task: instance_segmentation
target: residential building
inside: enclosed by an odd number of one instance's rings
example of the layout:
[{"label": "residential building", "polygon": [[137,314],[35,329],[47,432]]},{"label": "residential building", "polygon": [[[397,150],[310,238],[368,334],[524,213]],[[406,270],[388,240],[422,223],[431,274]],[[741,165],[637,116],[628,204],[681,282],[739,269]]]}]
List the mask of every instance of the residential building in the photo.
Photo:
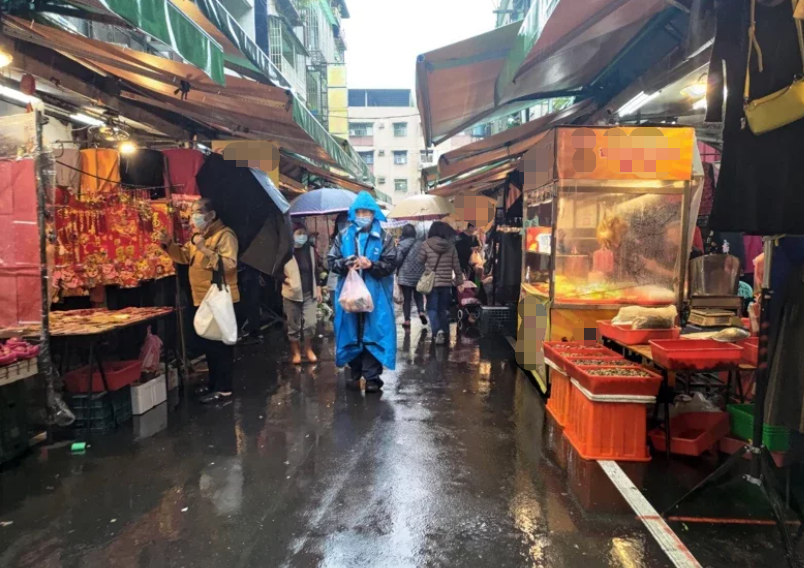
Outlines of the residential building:
[{"label": "residential building", "polygon": [[410,89],[348,89],[349,140],[375,175],[377,193],[389,196],[394,203],[411,195],[421,192],[421,169],[434,165],[442,154],[473,141],[472,135],[463,133],[458,135],[436,148],[425,148],[419,115]]},{"label": "residential building", "polygon": [[497,19],[496,23],[496,27],[500,27],[523,20],[525,15],[530,7],[534,0],[499,0],[498,5],[494,12]]}]

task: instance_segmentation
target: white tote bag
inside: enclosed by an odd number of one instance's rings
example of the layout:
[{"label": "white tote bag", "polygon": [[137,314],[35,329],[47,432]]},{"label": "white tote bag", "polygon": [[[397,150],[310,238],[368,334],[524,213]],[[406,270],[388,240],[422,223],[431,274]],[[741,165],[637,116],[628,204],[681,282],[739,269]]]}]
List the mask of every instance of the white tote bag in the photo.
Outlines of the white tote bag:
[{"label": "white tote bag", "polygon": [[238,337],[237,324],[230,287],[226,284],[222,277],[223,273],[222,266],[219,265],[221,278],[219,283],[218,273],[214,275],[212,285],[199,306],[194,319],[194,327],[196,332],[200,337],[214,341],[221,341],[227,345],[236,345]]}]

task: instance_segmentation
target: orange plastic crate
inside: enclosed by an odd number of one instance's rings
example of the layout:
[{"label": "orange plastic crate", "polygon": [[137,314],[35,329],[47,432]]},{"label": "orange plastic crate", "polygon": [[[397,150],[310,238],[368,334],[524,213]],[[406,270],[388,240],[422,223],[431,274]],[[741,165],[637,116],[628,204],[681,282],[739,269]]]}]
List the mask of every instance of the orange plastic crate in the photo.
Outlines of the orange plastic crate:
[{"label": "orange plastic crate", "polygon": [[550,371],[550,397],[547,402],[547,410],[560,427],[565,427],[567,422],[569,410],[571,390],[572,386],[569,378],[566,374],[551,368]]},{"label": "orange plastic crate", "polygon": [[646,462],[651,460],[647,440],[647,405],[643,402],[600,402],[591,400],[576,386],[572,384],[568,419],[564,433],[568,440],[581,457],[588,460],[606,460]]}]

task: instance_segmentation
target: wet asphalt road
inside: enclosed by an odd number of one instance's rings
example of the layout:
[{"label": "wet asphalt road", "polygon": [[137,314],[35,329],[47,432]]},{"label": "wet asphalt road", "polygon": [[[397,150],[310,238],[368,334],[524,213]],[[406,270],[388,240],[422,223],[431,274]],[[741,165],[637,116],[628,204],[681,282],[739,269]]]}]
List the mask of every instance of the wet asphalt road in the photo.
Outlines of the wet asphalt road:
[{"label": "wet asphalt road", "polygon": [[[130,426],[110,435],[95,436],[86,456],[71,456],[67,446],[42,448],[0,473],[0,564],[3,568],[112,567],[405,567],[409,566],[512,567],[663,567],[672,565],[595,464],[578,459],[545,415],[543,401],[529,381],[511,365],[509,348],[499,339],[458,338],[452,349],[433,348],[416,323],[411,334],[399,336],[398,370],[384,374],[386,389],[380,397],[346,391],[343,377],[333,365],[330,339],[319,339],[322,363],[295,369],[285,363],[285,344],[280,334],[268,335],[264,345],[243,349],[238,359],[235,402],[207,409],[188,400],[170,411],[168,429],[138,442]],[[704,566],[784,566],[773,528],[687,526],[673,525]],[[655,460],[650,466],[625,467],[630,476],[659,500],[701,475],[698,467]]]}]

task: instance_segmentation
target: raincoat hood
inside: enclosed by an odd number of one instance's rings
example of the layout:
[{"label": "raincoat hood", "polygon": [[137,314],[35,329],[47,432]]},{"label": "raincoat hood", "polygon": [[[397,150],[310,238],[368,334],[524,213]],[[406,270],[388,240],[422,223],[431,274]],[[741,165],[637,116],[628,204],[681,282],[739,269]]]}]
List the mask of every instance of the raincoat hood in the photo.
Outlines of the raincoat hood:
[{"label": "raincoat hood", "polygon": [[374,198],[367,191],[361,191],[348,211],[348,217],[349,221],[355,221],[355,212],[359,209],[366,209],[374,212],[375,222],[379,221],[380,222],[387,220],[385,215],[379,207]]},{"label": "raincoat hood", "polygon": [[444,238],[440,237],[432,237],[427,239],[427,245],[437,254],[445,254],[449,251],[452,244]]}]

